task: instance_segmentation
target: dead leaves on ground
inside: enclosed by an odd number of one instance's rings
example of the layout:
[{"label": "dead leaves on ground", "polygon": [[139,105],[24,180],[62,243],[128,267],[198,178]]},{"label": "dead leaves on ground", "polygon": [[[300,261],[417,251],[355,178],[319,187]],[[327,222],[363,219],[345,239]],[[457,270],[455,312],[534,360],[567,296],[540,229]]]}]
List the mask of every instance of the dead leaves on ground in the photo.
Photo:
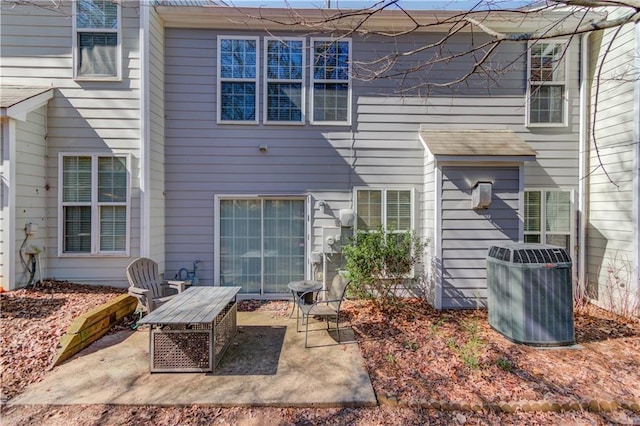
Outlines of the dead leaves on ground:
[{"label": "dead leaves on ground", "polygon": [[420,300],[407,300],[403,307],[392,312],[380,312],[367,302],[350,302],[346,310],[357,336],[377,393],[408,401],[436,399],[472,403],[494,403],[502,401],[549,399],[564,402],[595,398],[619,400],[631,400],[640,398],[640,323],[622,319],[593,306],[575,315],[575,332],[579,348],[562,348],[546,349],[514,344],[489,327],[485,310],[459,311],[437,311]]},{"label": "dead leaves on ground", "polygon": [[0,364],[2,387],[1,393],[3,402],[18,394],[30,383],[39,381],[48,369],[56,352],[56,348],[61,336],[65,334],[68,327],[76,317],[123,293],[126,290],[109,287],[86,286],[64,282],[48,281],[40,284],[35,288],[17,290],[0,294]]}]

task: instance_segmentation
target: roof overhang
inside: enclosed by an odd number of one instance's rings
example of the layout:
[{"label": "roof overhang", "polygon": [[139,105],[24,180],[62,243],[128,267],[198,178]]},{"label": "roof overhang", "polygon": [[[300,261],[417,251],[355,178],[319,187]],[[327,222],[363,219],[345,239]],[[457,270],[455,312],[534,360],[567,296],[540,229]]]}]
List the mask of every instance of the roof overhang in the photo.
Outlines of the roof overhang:
[{"label": "roof overhang", "polygon": [[493,130],[479,129],[457,130],[439,130],[422,129],[420,133],[420,139],[428,151],[437,161],[458,162],[470,161],[477,162],[520,162],[535,161],[537,153],[520,137],[511,130]]},{"label": "roof overhang", "polygon": [[11,118],[22,121],[26,121],[27,115],[30,112],[45,105],[54,95],[54,88],[50,87],[18,86],[0,86],[0,118]]},{"label": "roof overhang", "polygon": [[[260,8],[199,5],[186,6],[178,5],[156,5],[155,9],[163,20],[166,27],[204,28],[258,30],[305,30],[310,32],[351,31],[362,34],[383,32],[390,35],[409,31],[418,33],[445,32],[453,26],[458,26],[462,18],[468,17],[489,27],[494,31],[510,33],[543,32],[547,29],[556,31],[562,27],[574,28],[588,20],[585,16],[567,11],[527,11],[523,10],[511,11],[471,11],[412,10],[408,13],[401,10],[389,10],[375,11],[367,9],[357,10],[324,9],[272,8],[266,7]],[[593,18],[603,19],[603,14],[593,14]],[[464,31],[472,31],[470,25]]]}]

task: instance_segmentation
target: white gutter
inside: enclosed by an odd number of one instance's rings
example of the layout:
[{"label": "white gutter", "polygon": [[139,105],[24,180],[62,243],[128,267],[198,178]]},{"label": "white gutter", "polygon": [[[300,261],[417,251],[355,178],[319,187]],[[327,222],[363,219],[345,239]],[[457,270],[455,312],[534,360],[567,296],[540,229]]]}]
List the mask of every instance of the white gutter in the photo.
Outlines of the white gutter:
[{"label": "white gutter", "polygon": [[140,9],[139,49],[140,59],[140,162],[139,162],[140,174],[140,257],[150,257],[150,237],[151,207],[150,186],[151,182],[150,175],[150,144],[149,111],[150,104],[149,97],[149,34],[148,28],[149,24],[149,3],[143,2]]},{"label": "white gutter", "polygon": [[588,217],[586,196],[587,192],[587,163],[589,151],[590,139],[589,135],[590,121],[590,87],[588,79],[589,72],[589,41],[591,32],[581,36],[580,81],[580,103],[579,152],[578,203],[578,265],[577,281],[579,285],[586,285],[586,276],[587,246],[586,241]]}]

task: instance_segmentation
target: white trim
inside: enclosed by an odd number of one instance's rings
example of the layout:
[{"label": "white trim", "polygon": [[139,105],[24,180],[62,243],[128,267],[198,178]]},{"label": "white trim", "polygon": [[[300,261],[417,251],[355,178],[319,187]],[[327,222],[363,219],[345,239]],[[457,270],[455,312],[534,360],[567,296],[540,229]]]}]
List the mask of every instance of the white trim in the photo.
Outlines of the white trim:
[{"label": "white trim", "polygon": [[590,45],[589,43],[591,32],[581,36],[580,81],[580,108],[579,117],[580,121],[579,128],[578,195],[577,209],[578,221],[578,233],[577,237],[578,245],[577,268],[572,268],[577,271],[577,280],[580,285],[586,286],[587,263],[587,225],[588,221],[587,190],[587,160],[589,153],[589,140],[590,107],[589,94],[590,90],[588,77],[589,71],[589,51]]},{"label": "white trim", "polygon": [[[122,154],[114,152],[97,153],[91,152],[60,152],[58,155],[58,162],[57,177],[58,181],[57,208],[58,217],[57,230],[57,243],[58,257],[128,257],[130,252],[131,228],[131,154],[127,153]],[[91,248],[90,252],[64,252],[64,216],[63,193],[63,158],[72,156],[91,157],[92,169],[92,179],[91,200],[90,204],[92,221],[91,234]],[[106,205],[125,205],[126,211],[126,226],[125,251],[100,251],[100,204],[98,200],[98,158],[117,157],[125,159],[127,196],[125,203],[106,203]],[[76,204],[84,206],[89,203],[83,202]]]},{"label": "white trim", "polygon": [[149,21],[149,5],[143,4],[140,11],[139,47],[140,53],[140,138],[140,160],[139,164],[140,186],[140,223],[140,248],[139,253],[140,257],[150,257],[151,253],[151,229],[151,158],[150,105],[150,78],[149,55],[150,46]]},{"label": "white trim", "polygon": [[[244,125],[259,124],[259,97],[260,91],[259,87],[260,73],[260,37],[256,36],[219,35],[218,35],[216,45],[216,93],[216,116],[217,124],[229,124]],[[256,57],[255,61],[256,65],[255,78],[223,78],[221,75],[221,61],[222,57],[220,48],[221,40],[251,40],[255,41],[256,47]],[[221,117],[222,108],[221,97],[221,84],[223,80],[231,82],[253,82],[255,85],[255,120],[223,120]]]},{"label": "white trim", "polygon": [[[310,37],[310,77],[309,116],[311,125],[352,125],[352,105],[353,101],[352,90],[352,67],[353,57],[352,38],[347,38],[315,37]],[[349,51],[348,76],[348,80],[315,80],[314,75],[315,41],[343,42],[347,42]],[[347,119],[344,121],[320,121],[315,119],[314,114],[314,87],[316,83],[347,83],[348,87],[347,114]]]},{"label": "white trim", "polygon": [[214,286],[220,286],[220,218],[220,203],[221,195],[214,194],[214,209],[213,222],[214,229],[213,236],[214,242],[213,265],[214,269],[213,274],[213,278]]},{"label": "white trim", "polygon": [[[306,121],[306,113],[305,109],[306,101],[306,58],[306,39],[303,37],[264,37],[263,42],[263,109],[263,123],[271,125],[303,125]],[[302,43],[301,56],[302,74],[301,79],[268,79],[268,43],[271,41],[298,41]],[[300,101],[301,117],[301,121],[286,121],[268,120],[268,83],[296,83],[301,85],[301,97]]]},{"label": "white trim", "polygon": [[12,290],[16,288],[16,244],[15,240],[16,232],[16,195],[15,191],[16,177],[15,163],[16,161],[16,124],[15,120],[11,119],[2,123],[2,152],[3,154],[1,167],[2,175],[2,183],[7,191],[3,191],[3,197],[1,201],[3,206],[3,219],[2,260],[2,273],[4,281],[0,284],[4,290]]},{"label": "white trim", "polygon": [[[537,128],[542,127],[546,128],[551,127],[567,127],[569,114],[569,76],[570,72],[569,61],[572,49],[570,40],[566,39],[556,39],[552,40],[546,40],[529,42],[527,45],[526,92],[525,101],[526,101],[525,116],[525,123],[526,127]],[[547,44],[564,45],[565,49],[562,55],[562,60],[564,64],[564,81],[544,81],[532,83],[531,78],[531,51],[532,46],[538,44]],[[532,123],[530,119],[531,111],[531,88],[532,84],[538,86],[554,86],[563,85],[563,121],[560,123]]]},{"label": "white trim", "polygon": [[442,259],[443,254],[442,249],[442,183],[443,175],[441,166],[436,161],[434,165],[435,180],[434,205],[435,209],[434,220],[435,224],[434,231],[434,239],[433,243],[434,247],[433,254],[435,265],[433,269],[433,280],[435,284],[435,297],[434,304],[436,309],[442,309],[442,301],[443,297],[442,292],[442,280],[443,276]]},{"label": "white trim", "polygon": [[[122,81],[122,30],[123,26],[122,17],[122,7],[120,2],[115,2],[117,7],[117,14],[118,28],[114,30],[110,28],[77,28],[77,10],[79,2],[75,0],[72,4],[72,61],[73,79],[79,81]],[[78,34],[83,32],[110,33],[116,33],[117,37],[116,54],[116,76],[78,76],[78,70],[79,47],[78,44]]]},{"label": "white trim", "polygon": [[12,118],[23,122],[27,120],[27,114],[47,104],[49,100],[53,98],[54,94],[54,89],[52,88],[42,93],[17,103],[9,107],[2,109],[0,116]]},{"label": "white trim", "polygon": [[524,211],[525,202],[524,198],[525,184],[525,169],[523,164],[518,167],[519,175],[518,203],[517,216],[519,220],[518,239],[520,242],[524,241]]},{"label": "white trim", "polygon": [[448,155],[439,155],[435,158],[441,163],[447,163],[447,165],[454,163],[466,163],[476,165],[479,163],[483,163],[483,165],[487,163],[503,164],[504,163],[516,163],[521,164],[524,162],[536,161],[536,155],[526,156],[502,156],[498,155],[492,156],[470,156]]}]

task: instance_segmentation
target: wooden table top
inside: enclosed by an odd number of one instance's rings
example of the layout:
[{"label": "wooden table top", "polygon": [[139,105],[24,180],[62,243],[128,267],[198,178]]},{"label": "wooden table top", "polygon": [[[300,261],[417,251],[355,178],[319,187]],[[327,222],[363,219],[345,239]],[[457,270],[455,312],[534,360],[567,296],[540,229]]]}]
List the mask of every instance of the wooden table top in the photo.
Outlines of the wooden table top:
[{"label": "wooden table top", "polygon": [[140,320],[137,324],[197,324],[212,323],[218,314],[235,298],[241,287],[195,287],[191,286],[182,293],[176,295],[170,300]]}]

